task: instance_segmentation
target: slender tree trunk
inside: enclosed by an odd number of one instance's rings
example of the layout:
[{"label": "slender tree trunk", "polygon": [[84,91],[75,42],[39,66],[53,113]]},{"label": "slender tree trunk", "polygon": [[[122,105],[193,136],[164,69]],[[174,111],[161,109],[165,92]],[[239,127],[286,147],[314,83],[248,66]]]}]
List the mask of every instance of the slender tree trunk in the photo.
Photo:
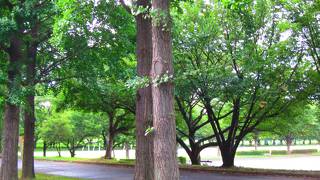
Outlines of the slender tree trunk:
[{"label": "slender tree trunk", "polygon": [[27,96],[27,106],[24,112],[24,147],[23,151],[22,174],[22,178],[25,179],[32,179],[35,177],[34,166],[34,154],[35,138],[34,134],[35,128],[35,104],[34,106],[35,94],[34,89],[35,84],[34,84],[36,69],[35,70],[36,62],[36,54],[37,50],[36,45],[32,45],[28,50],[27,69],[27,82],[30,89],[30,93],[32,93]]},{"label": "slender tree trunk", "polygon": [[152,28],[153,51],[152,68],[152,78],[153,82],[152,87],[153,109],[154,139],[154,170],[155,174],[154,176],[155,180],[179,180],[179,172],[176,154],[176,129],[174,109],[174,94],[173,90],[174,86],[172,82],[161,82],[161,84],[157,83],[159,79],[165,76],[169,77],[173,76],[172,48],[172,44],[170,30],[171,23],[170,23],[169,0],[152,0],[152,8],[155,12],[154,22]]},{"label": "slender tree trunk", "polygon": [[58,153],[58,156],[61,157],[61,151],[60,144],[59,142],[56,146],[56,149]]},{"label": "slender tree trunk", "polygon": [[[149,127],[147,126],[152,126],[152,98],[151,87],[150,86],[139,89],[137,92],[136,99],[136,159],[134,180],[154,180],[153,150],[153,136],[151,135],[145,136],[145,130]],[[136,16],[137,42],[137,48],[136,52],[137,60],[137,70],[138,76],[145,77],[149,77],[150,75],[152,60],[152,42],[151,19],[145,16],[147,13],[145,14],[140,14]],[[138,0],[136,5],[146,8],[151,8],[150,0]]]},{"label": "slender tree trunk", "polygon": [[115,128],[114,125],[114,113],[112,112],[108,112],[109,124],[107,130],[107,143],[106,150],[105,159],[112,159],[113,142],[113,139],[115,135],[114,128]]},{"label": "slender tree trunk", "polygon": [[286,139],[287,153],[290,154],[291,154],[291,147],[293,139],[291,136],[287,136]]},{"label": "slender tree trunk", "polygon": [[125,146],[124,144],[126,153],[126,159],[127,159],[131,158],[129,156],[130,147],[128,143],[129,142],[125,142]]},{"label": "slender tree trunk", "polygon": [[[1,167],[0,180],[18,180],[18,166],[17,162],[18,158],[18,150],[19,128],[19,109],[18,105],[11,103],[9,98],[7,100],[5,106],[4,122],[3,139],[3,147]],[[10,97],[16,90],[19,90],[20,86],[19,78],[20,74],[20,68],[19,61],[21,61],[21,48],[22,42],[16,37],[11,38],[11,44],[9,50],[8,49],[9,55],[8,84],[7,85]]]},{"label": "slender tree trunk", "polygon": [[46,141],[43,141],[43,157],[46,157],[46,153],[47,145]]}]

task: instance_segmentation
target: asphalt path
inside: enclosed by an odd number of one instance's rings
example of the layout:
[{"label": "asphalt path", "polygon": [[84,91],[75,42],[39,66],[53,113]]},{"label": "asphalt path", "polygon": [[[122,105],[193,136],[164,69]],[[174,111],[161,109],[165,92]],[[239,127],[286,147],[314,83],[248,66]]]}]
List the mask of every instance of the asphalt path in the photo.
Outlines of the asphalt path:
[{"label": "asphalt path", "polygon": [[[98,180],[132,180],[133,178],[134,169],[126,167],[118,167],[103,165],[86,164],[74,163],[63,162],[41,161],[35,161],[35,171],[38,173],[42,173],[54,175],[71,177],[87,179]],[[246,175],[226,174],[218,173],[200,172],[180,171],[181,176],[180,179],[183,180],[237,180],[301,180],[307,178],[300,178],[277,176],[262,176]],[[19,168],[21,168],[21,161],[19,161]]]}]

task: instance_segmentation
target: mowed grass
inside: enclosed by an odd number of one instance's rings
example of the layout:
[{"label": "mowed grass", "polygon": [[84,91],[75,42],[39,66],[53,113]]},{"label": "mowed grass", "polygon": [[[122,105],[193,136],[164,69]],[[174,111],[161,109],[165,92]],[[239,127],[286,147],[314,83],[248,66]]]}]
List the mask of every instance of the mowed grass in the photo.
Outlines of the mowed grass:
[{"label": "mowed grass", "polygon": [[[35,180],[85,180],[83,179],[77,178],[73,178],[61,176],[47,175],[48,174],[37,173],[36,176]],[[21,177],[21,171],[19,171],[19,177]]]},{"label": "mowed grass", "polygon": [[96,159],[88,158],[79,158],[75,157],[71,158],[72,157],[51,157],[35,156],[35,159],[40,160],[57,161],[75,162],[84,163],[102,164],[111,164],[128,165],[134,165],[134,159],[108,159],[100,158]]}]

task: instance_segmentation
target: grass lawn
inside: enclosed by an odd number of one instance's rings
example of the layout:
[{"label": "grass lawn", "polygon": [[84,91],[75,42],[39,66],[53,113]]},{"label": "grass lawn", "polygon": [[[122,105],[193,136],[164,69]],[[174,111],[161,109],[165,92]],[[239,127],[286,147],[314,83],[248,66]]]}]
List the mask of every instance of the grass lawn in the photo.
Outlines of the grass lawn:
[{"label": "grass lawn", "polygon": [[41,160],[58,161],[76,162],[82,163],[86,163],[103,164],[111,164],[128,165],[134,165],[134,160],[132,159],[118,159],[120,160],[114,159],[108,159],[98,158],[100,159],[81,158],[73,157],[75,158],[67,157],[51,157],[35,156],[36,161],[37,160]]},{"label": "grass lawn", "polygon": [[[82,180],[84,179],[74,178],[59,176],[50,175],[38,173],[36,175],[36,180]],[[19,177],[21,177],[21,171],[19,171]]]}]

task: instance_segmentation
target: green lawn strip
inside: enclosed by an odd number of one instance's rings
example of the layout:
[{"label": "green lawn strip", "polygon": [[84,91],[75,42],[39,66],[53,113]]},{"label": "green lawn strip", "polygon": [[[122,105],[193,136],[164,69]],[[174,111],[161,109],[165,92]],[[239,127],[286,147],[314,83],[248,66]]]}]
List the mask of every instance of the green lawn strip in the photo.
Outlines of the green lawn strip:
[{"label": "green lawn strip", "polygon": [[79,158],[73,157],[75,158],[67,157],[43,157],[35,156],[35,159],[38,160],[52,161],[63,162],[83,163],[88,164],[97,164],[108,165],[123,166],[127,166],[132,167],[134,164],[134,160],[130,159],[119,159],[121,160],[113,159],[105,159],[101,158],[97,159],[87,158]]},{"label": "green lawn strip", "polygon": [[[35,180],[83,180],[85,179],[75,178],[67,177],[63,176],[59,176],[51,175],[40,173],[36,173],[36,177]],[[21,171],[19,171],[19,177],[21,177]]]},{"label": "green lawn strip", "polygon": [[[182,170],[191,171],[198,171],[222,173],[222,174],[226,173],[235,174],[257,175],[278,176],[290,176],[307,177],[311,177],[320,178],[320,171],[315,171],[293,170],[283,170],[265,169],[247,168],[241,167],[225,168],[208,166],[192,165],[180,165],[180,169]],[[107,165],[127,167],[133,167],[134,165],[134,160],[129,159],[129,160],[124,159],[122,160],[117,160],[113,159],[109,160],[103,159],[99,159],[77,158],[55,157],[36,157],[34,158],[38,160],[55,161],[64,162],[81,163],[90,164]]]},{"label": "green lawn strip", "polygon": [[291,170],[271,169],[263,169],[249,168],[241,167],[225,168],[219,167],[205,166],[185,165],[181,166],[180,164],[180,170],[184,170],[191,171],[189,170],[203,172],[213,172],[225,174],[238,174],[255,175],[276,176],[298,177],[305,177],[320,178],[320,171],[315,171],[295,170]]}]

